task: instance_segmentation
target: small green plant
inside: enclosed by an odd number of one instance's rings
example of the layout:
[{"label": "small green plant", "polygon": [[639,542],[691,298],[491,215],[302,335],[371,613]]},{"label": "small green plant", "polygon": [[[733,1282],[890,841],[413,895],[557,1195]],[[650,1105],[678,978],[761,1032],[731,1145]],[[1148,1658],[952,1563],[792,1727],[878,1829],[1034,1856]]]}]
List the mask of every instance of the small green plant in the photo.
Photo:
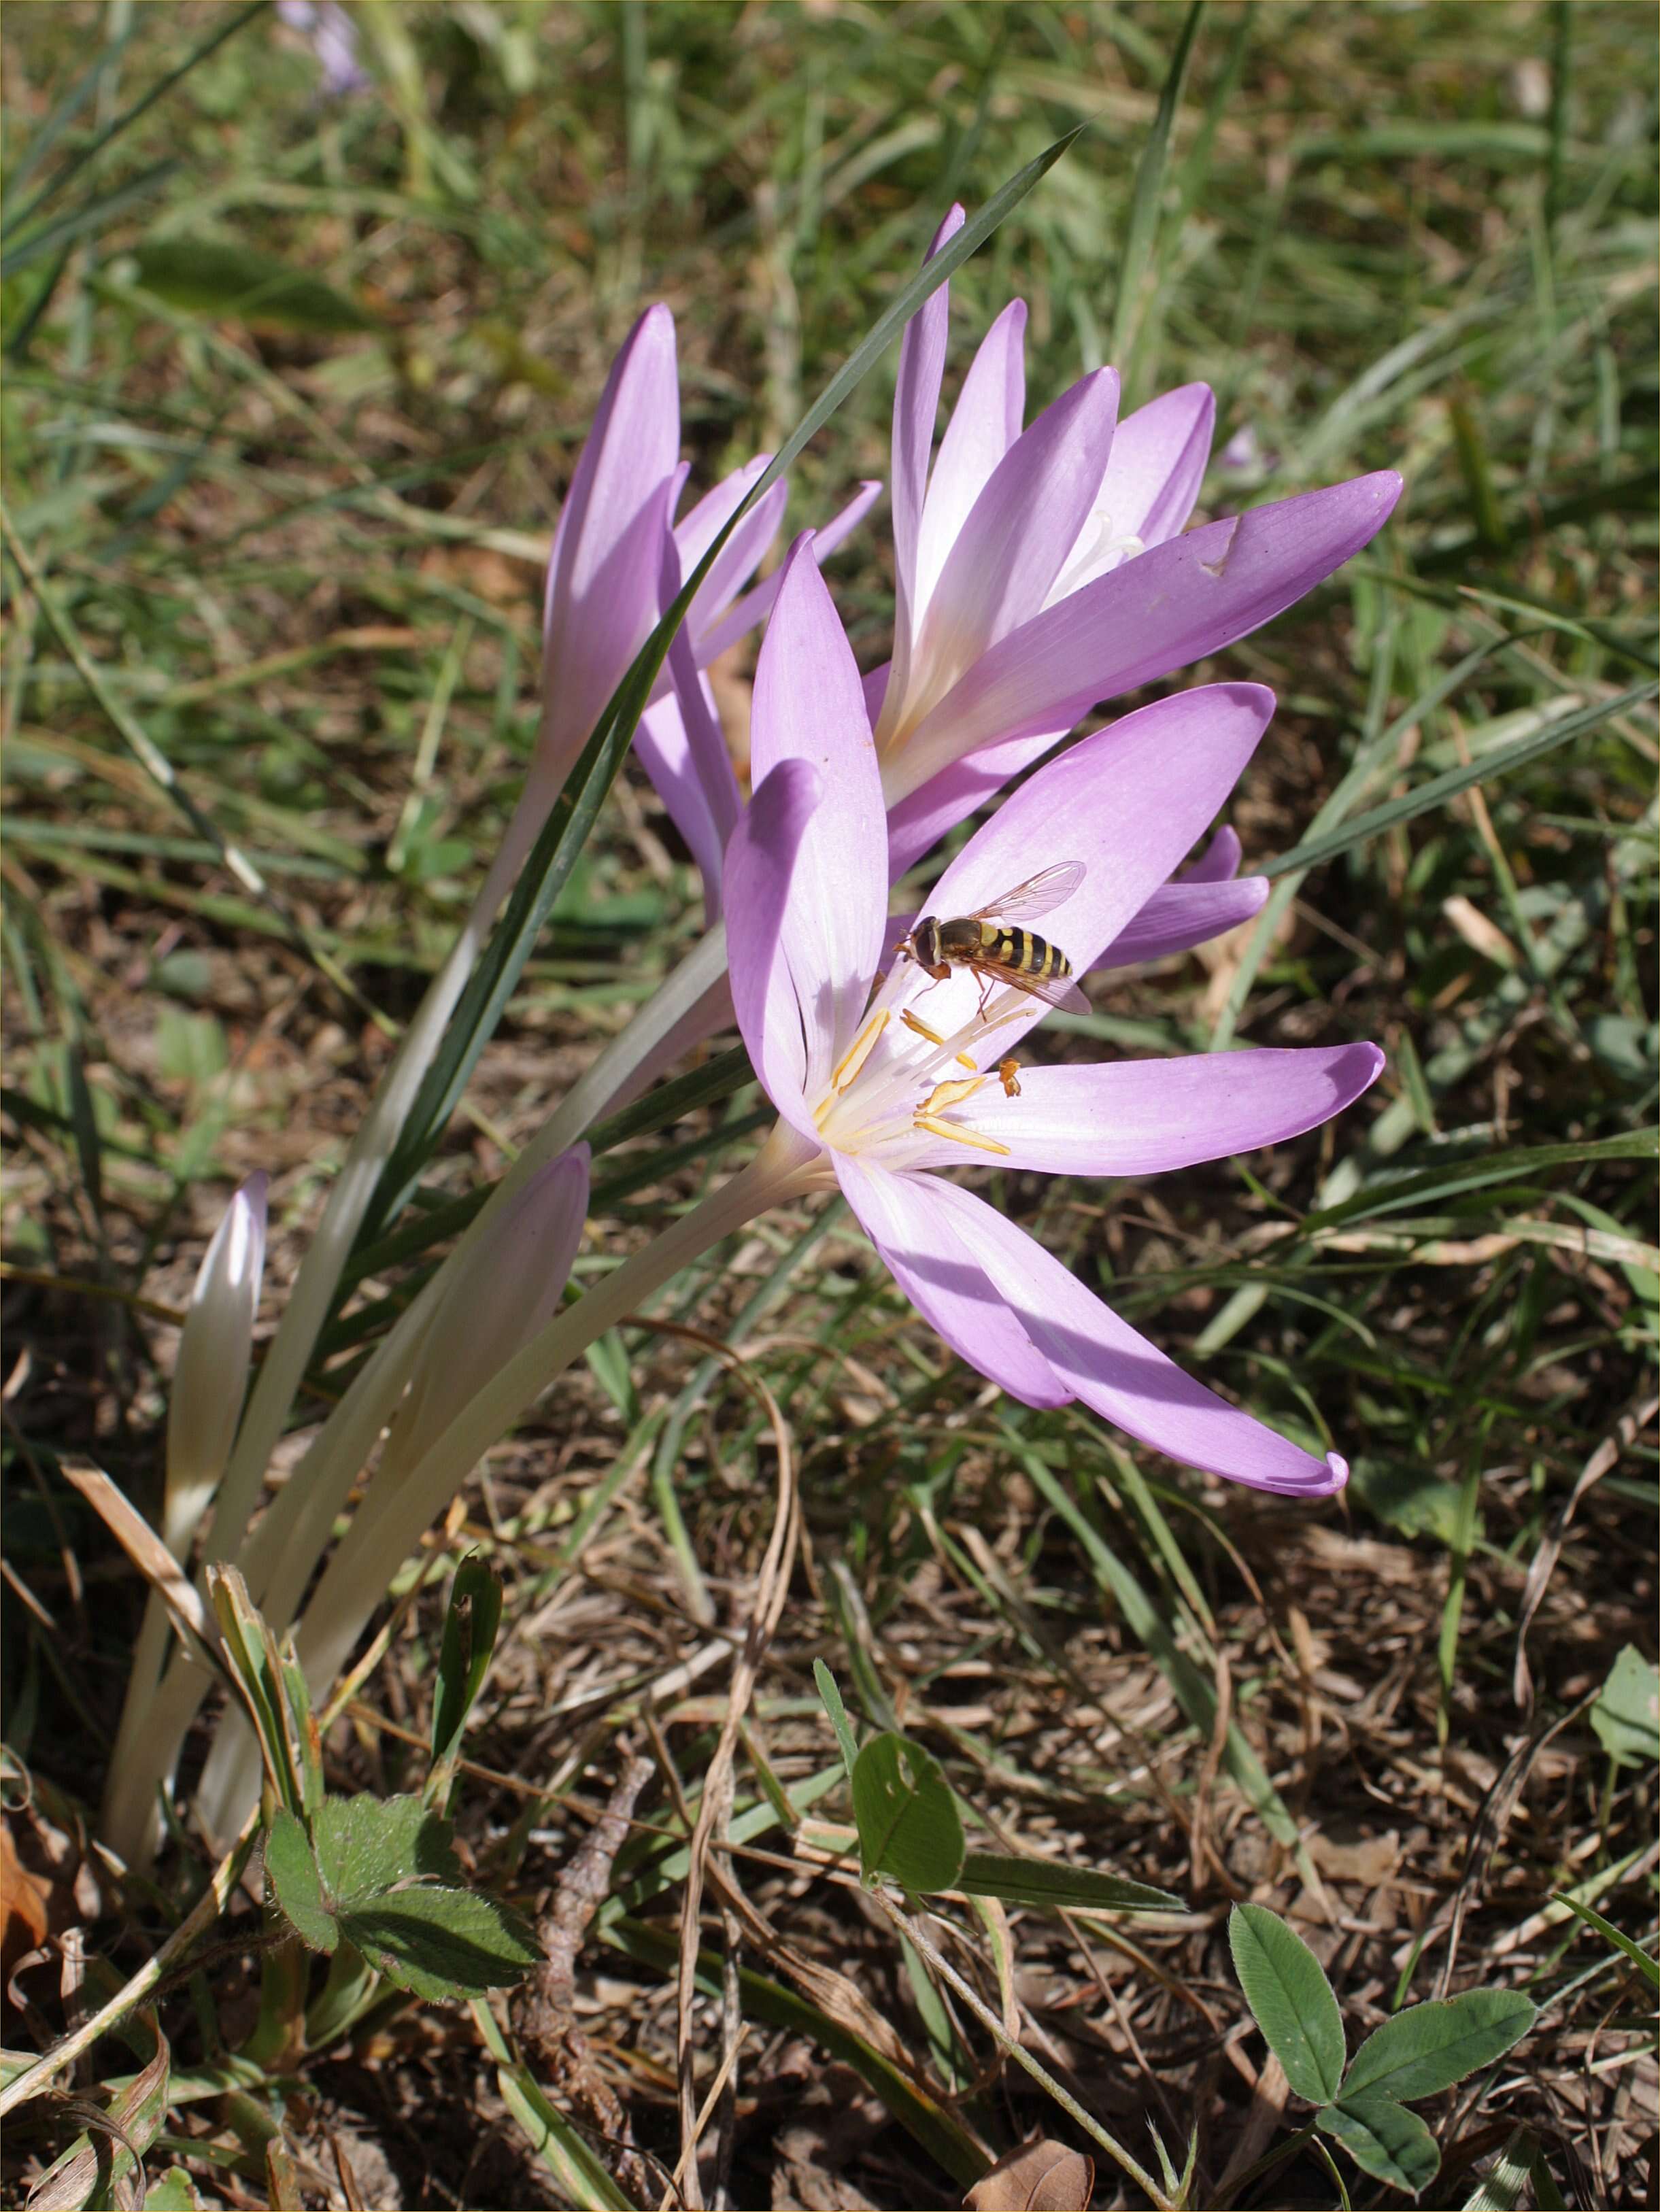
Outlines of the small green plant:
[{"label": "small green plant", "polygon": [[1283,1920],[1262,1905],[1248,1904],[1233,1908],[1228,1929],[1234,1965],[1248,2004],[1296,2095],[1316,2107],[1311,2124],[1270,2156],[1275,2163],[1315,2129],[1333,2139],[1371,2177],[1418,2197],[1435,2180],[1441,2158],[1431,2130],[1408,2105],[1443,2091],[1500,2057],[1529,2031],[1537,2008],[1518,1991],[1474,1989],[1452,1998],[1412,2006],[1387,2021],[1347,2059],[1341,2010],[1330,1984],[1313,1952]]},{"label": "small green plant", "polygon": [[1181,1911],[1184,1901],[1172,1893],[1104,1872],[1028,1856],[968,1850],[958,1802],[937,1761],[923,1747],[894,1731],[883,1732],[859,1747],[837,1686],[823,1661],[815,1662],[816,1684],[835,1729],[850,1784],[863,1875],[867,1884],[889,1880],[908,1892],[928,1894],[951,1891],[1049,1911]]},{"label": "small green plant", "polygon": [[[468,1998],[518,1983],[541,1956],[531,1929],[502,1901],[464,1887],[446,1814],[463,1730],[489,1664],[502,1609],[500,1583],[482,1561],[466,1559],[454,1577],[439,1657],[429,1779],[423,1795],[331,1796],[324,1789],[319,1736],[302,1670],[287,1646],[281,1650],[234,1571],[214,1570],[210,1581],[228,1663],[252,1720],[267,1777],[262,1810],[265,1873],[275,1945],[266,1959],[264,2016],[255,2036],[262,2058],[318,2045],[377,1996],[376,1978],[429,2001]],[[331,1956],[327,1989],[309,2006],[307,1952]]]}]

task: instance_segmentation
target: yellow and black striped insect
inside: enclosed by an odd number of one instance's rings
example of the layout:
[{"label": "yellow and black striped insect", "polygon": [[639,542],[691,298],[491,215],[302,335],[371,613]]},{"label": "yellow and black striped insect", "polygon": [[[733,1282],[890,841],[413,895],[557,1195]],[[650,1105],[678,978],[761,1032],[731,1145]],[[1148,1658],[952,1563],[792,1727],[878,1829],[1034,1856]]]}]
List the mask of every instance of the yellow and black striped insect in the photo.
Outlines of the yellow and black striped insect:
[{"label": "yellow and black striped insect", "polygon": [[937,981],[946,981],[956,968],[973,973],[981,987],[980,1012],[983,1017],[992,985],[1005,984],[1056,1006],[1084,1003],[1072,979],[1071,963],[1059,947],[1022,924],[1058,907],[1076,890],[1086,874],[1083,862],[1071,861],[1049,867],[969,915],[946,919],[923,915],[897,950],[915,962]]}]

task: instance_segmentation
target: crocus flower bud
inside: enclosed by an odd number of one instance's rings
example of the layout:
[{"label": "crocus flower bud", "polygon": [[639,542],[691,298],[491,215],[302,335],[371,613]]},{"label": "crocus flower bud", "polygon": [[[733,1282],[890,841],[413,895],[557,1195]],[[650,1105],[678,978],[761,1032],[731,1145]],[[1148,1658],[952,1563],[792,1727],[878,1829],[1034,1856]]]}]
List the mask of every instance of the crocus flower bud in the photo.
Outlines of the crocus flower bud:
[{"label": "crocus flower bud", "polygon": [[580,1145],[550,1162],[531,1178],[500,1225],[459,1255],[447,1293],[435,1310],[417,1358],[411,1388],[397,1417],[371,1496],[383,1493],[440,1437],[459,1413],[554,1315],[561,1304],[587,1214],[590,1157],[587,1145]]},{"label": "crocus flower bud", "polygon": [[251,1176],[234,1195],[198,1270],[181,1337],[173,1381],[167,1437],[164,1540],[177,1557],[187,1549],[199,1521],[221,1479],[234,1442],[246,1385],[264,1266],[267,1209],[267,1176],[262,1172]]}]

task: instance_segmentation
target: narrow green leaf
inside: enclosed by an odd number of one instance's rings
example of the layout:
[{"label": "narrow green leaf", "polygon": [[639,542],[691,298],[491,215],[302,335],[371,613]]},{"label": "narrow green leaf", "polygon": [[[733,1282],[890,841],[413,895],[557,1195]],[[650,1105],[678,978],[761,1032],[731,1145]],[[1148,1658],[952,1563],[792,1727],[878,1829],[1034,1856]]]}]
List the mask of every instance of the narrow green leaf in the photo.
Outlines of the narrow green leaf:
[{"label": "narrow green leaf", "polygon": [[1537,2148],[1534,2139],[1525,2128],[1512,2129],[1495,2160],[1474,2193],[1466,2200],[1462,2212],[1514,2212],[1523,2190],[1530,2175]]},{"label": "narrow green leaf", "polygon": [[822,1659],[816,1659],[813,1668],[815,1682],[834,1729],[848,1778],[851,1782],[859,1754],[856,1737],[848,1717],[839,1689],[830,1671]]},{"label": "narrow green leaf", "polygon": [[635,2212],[635,2207],[578,2130],[523,2065],[498,2066],[497,2079],[504,2103],[526,2138],[532,2151],[548,2170],[563,2200],[596,2212]]},{"label": "narrow green leaf", "polygon": [[1316,2125],[1337,2141],[1369,2176],[1417,2197],[1433,2181],[1439,2168],[1439,2153],[1431,2132],[1421,2118],[1385,2095],[1376,2092],[1345,2098],[1338,2104],[1325,2106],[1316,2116]]},{"label": "narrow green leaf", "polygon": [[1453,1998],[1418,2004],[1390,2018],[1360,2046],[1344,2076],[1341,2101],[1347,2104],[1353,2094],[1377,2091],[1399,2102],[1436,2094],[1503,2054],[1529,2031],[1537,2013],[1535,2004],[1518,1991],[1472,1989]]},{"label": "narrow green leaf", "polygon": [[338,1913],[373,1902],[398,1884],[422,1877],[456,1881],[461,1872],[453,1850],[450,1825],[416,1796],[404,1795],[380,1800],[368,1793],[326,1799],[312,1826],[315,1855],[325,1895]]},{"label": "narrow green leaf", "polygon": [[1268,863],[1261,872],[1272,878],[1322,865],[1397,824],[1439,806],[1468,788],[1527,765],[1564,744],[1589,733],[1612,718],[1645,702],[1660,692],[1660,683],[1649,679],[1610,699],[1596,702],[1535,733],[1431,779],[1403,796],[1371,809],[1323,836],[1316,837]]},{"label": "narrow green leaf", "polygon": [[457,1888],[423,1887],[401,1890],[340,1913],[340,1931],[375,1969],[397,1985],[433,2001],[474,1996],[518,1983],[542,1956],[532,1931],[516,1913],[499,1899]]},{"label": "narrow green leaf", "polygon": [[[46,183],[33,198],[23,205],[9,208],[4,221],[5,235],[58,194],[76,175],[98,158],[103,150],[209,56],[263,10],[267,0],[252,0],[240,12],[214,25],[205,38],[172,70],[167,73],[112,119],[88,145],[79,149]],[[125,38],[113,42],[101,59],[107,64],[125,43]],[[26,166],[33,167],[34,160],[26,156]]]},{"label": "narrow green leaf", "polygon": [[332,1954],[339,1940],[339,1929],[326,1905],[313,1850],[301,1820],[284,1808],[277,1808],[264,1846],[265,1871],[279,1907],[301,1941],[312,1950]]},{"label": "narrow green leaf", "polygon": [[950,1787],[936,1761],[922,1747],[896,1734],[885,1733],[870,1741],[859,1753],[852,1772],[853,1809],[860,1836],[862,1863],[866,1878],[884,1874],[907,1888],[927,1893],[953,1888],[965,1856],[962,1823]]},{"label": "narrow green leaf", "polygon": [[80,237],[107,227],[131,206],[155,191],[180,166],[176,159],[167,158],[149,166],[124,184],[101,193],[28,234],[0,254],[0,278],[9,278],[34,260],[69,245]]},{"label": "narrow green leaf", "polygon": [[1565,1906],[1636,1965],[1651,1986],[1660,1990],[1660,1960],[1643,1948],[1595,1909],[1563,1892],[1552,1892],[1553,1900]]},{"label": "narrow green leaf", "polygon": [[1634,1648],[1627,1644],[1620,1652],[1590,1712],[1591,1723],[1605,1750],[1618,1765],[1652,1762],[1660,1758],[1660,1667],[1644,1662]]},{"label": "narrow green leaf", "polygon": [[211,317],[325,334],[357,331],[378,327],[378,319],[364,307],[316,276],[246,244],[182,236],[141,241],[133,250],[139,285],[173,307]]},{"label": "narrow green leaf", "polygon": [[1235,1968],[1250,2008],[1269,2045],[1280,2058],[1292,2091],[1308,2101],[1324,2106],[1336,2096],[1343,2075],[1345,2041],[1338,2003],[1318,1960],[1292,1929],[1265,1906],[1236,1905],[1230,1915],[1229,1938]]},{"label": "narrow green leaf", "polygon": [[1152,276],[1153,255],[1174,120],[1181,100],[1203,8],[1203,0],[1192,0],[1179,32],[1152,123],[1139,158],[1122,263],[1114,321],[1112,359],[1118,364],[1128,390],[1135,389],[1136,352]]},{"label": "narrow green leaf", "polygon": [[1035,1858],[974,1850],[967,1851],[954,1887],[968,1893],[995,1896],[1006,1901],[1055,1911],[1068,1909],[1104,1911],[1178,1911],[1185,1910],[1184,1900],[1171,1893],[1097,1870]]},{"label": "narrow green leaf", "polygon": [[[739,1976],[743,2016],[812,2038],[826,2053],[854,2069],[915,2142],[966,2190],[983,2174],[992,2154],[950,2106],[932,2093],[924,2075],[906,2070],[793,1990],[745,1967]],[[623,1916],[603,1928],[605,1938],[629,1955],[672,1977],[678,1962],[676,1938],[657,1923]],[[716,1953],[702,1951],[697,1961],[697,1986],[703,1996],[720,1999],[722,1989],[722,1961]]]},{"label": "narrow green leaf", "polygon": [[461,1562],[452,1583],[442,1633],[434,1699],[431,1736],[432,1770],[424,1796],[428,1803],[436,1805],[447,1790],[469,1716],[481,1689],[493,1655],[502,1609],[502,1583],[484,1559],[472,1554]]},{"label": "narrow green leaf", "polygon": [[1515,1148],[1376,1182],[1341,1203],[1306,1215],[1299,1225],[1302,1233],[1334,1227],[1353,1218],[1373,1218],[1411,1206],[1427,1198],[1446,1196],[1505,1182],[1528,1182],[1557,1168],[1625,1159],[1652,1160],[1660,1158],[1660,1131],[1645,1128],[1580,1143]]}]

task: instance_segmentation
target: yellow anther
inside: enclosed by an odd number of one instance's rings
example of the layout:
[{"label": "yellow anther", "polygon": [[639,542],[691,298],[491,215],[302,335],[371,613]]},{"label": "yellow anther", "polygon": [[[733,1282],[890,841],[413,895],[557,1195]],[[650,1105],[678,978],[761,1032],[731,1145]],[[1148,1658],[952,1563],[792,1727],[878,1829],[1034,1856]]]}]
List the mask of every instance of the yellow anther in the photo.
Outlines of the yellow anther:
[{"label": "yellow anther", "polygon": [[960,1053],[955,1055],[958,1064],[977,1073],[977,1062],[969,1054]]},{"label": "yellow anther", "polygon": [[914,1125],[920,1131],[995,1155],[1008,1156],[1010,1147],[974,1131],[948,1122],[920,1110],[915,1116]]},{"label": "yellow anther", "polygon": [[871,1016],[832,1074],[832,1087],[838,1091],[844,1091],[855,1079],[889,1022],[889,1010],[881,1010]]},{"label": "yellow anther", "polygon": [[925,1114],[937,1114],[971,1097],[985,1086],[988,1078],[977,1075],[971,1079],[952,1080],[937,1085],[918,1110]]},{"label": "yellow anther", "polygon": [[1006,1097],[1012,1098],[1018,1097],[1021,1091],[1018,1073],[1018,1062],[1011,1057],[1003,1059],[1000,1063],[996,1072]]},{"label": "yellow anther", "polygon": [[902,1009],[901,1018],[906,1026],[937,1047],[943,1047],[946,1043],[945,1038],[922,1021],[909,1008]]}]

